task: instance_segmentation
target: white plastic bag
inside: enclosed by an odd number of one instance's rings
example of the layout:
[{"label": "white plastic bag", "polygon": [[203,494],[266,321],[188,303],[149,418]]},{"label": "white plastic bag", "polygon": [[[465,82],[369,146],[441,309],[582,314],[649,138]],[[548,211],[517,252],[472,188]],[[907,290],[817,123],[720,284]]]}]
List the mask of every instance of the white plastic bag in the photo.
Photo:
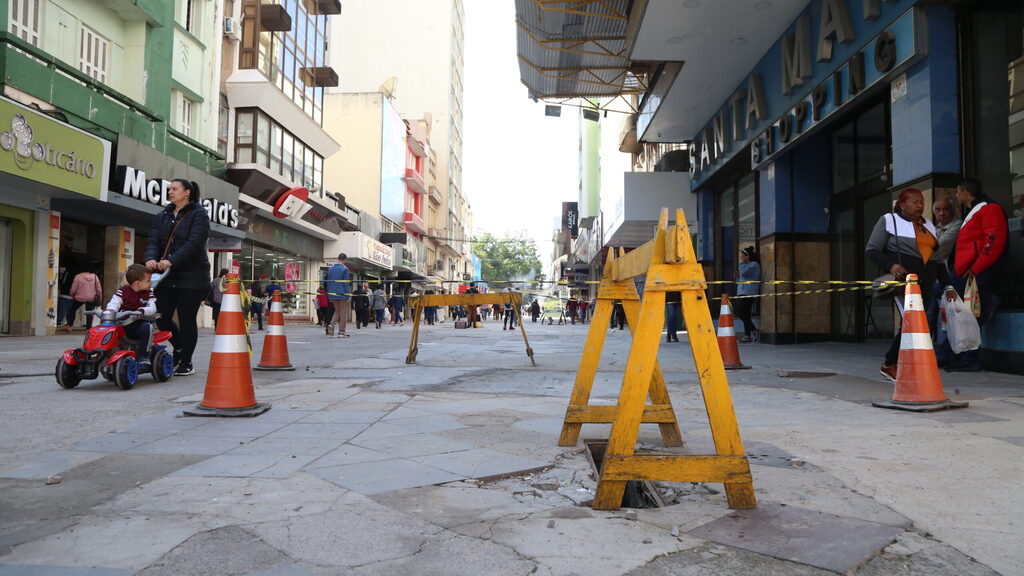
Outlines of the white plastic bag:
[{"label": "white plastic bag", "polygon": [[958,296],[951,302],[946,300],[945,295],[941,299],[942,308],[941,315],[943,326],[947,333],[951,349],[955,355],[965,351],[979,349],[981,341],[980,328],[970,307]]}]

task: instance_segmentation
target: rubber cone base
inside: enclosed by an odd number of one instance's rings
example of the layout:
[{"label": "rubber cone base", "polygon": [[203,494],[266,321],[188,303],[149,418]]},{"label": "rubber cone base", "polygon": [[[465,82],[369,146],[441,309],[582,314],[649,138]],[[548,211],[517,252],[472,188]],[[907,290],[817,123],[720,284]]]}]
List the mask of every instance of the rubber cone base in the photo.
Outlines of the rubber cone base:
[{"label": "rubber cone base", "polygon": [[891,401],[885,401],[873,402],[872,405],[881,408],[892,409],[916,412],[931,412],[949,409],[964,408],[969,406],[968,402],[945,401],[939,402],[903,402]]},{"label": "rubber cone base", "polygon": [[259,403],[252,406],[241,408],[214,408],[203,406],[198,403],[182,410],[185,416],[192,416],[211,417],[215,416],[226,417],[255,417],[271,409],[271,403]]},{"label": "rubber cone base", "polygon": [[289,364],[284,366],[268,366],[258,365],[253,368],[254,370],[269,371],[292,371],[296,370],[295,366]]},{"label": "rubber cone base", "polygon": [[751,367],[751,366],[739,364],[735,364],[737,365],[726,365],[723,367],[727,370],[748,369],[752,368]]}]

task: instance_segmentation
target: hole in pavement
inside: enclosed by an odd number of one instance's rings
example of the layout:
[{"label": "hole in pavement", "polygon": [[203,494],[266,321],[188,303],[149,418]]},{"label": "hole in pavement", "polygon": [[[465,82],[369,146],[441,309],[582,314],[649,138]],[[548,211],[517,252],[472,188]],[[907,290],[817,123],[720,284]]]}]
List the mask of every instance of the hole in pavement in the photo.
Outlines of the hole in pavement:
[{"label": "hole in pavement", "polygon": [[[659,508],[666,506],[659,492],[653,483],[649,481],[637,481],[627,481],[621,505],[624,508]],[[607,446],[607,440],[583,440],[587,450],[588,459],[595,473],[595,476],[599,476]]]}]

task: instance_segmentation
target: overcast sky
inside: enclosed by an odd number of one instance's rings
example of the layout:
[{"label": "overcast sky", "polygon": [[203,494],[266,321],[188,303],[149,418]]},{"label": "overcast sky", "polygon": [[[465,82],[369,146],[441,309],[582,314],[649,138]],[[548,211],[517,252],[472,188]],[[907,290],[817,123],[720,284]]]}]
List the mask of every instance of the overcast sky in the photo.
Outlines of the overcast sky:
[{"label": "overcast sky", "polygon": [[520,82],[517,55],[515,12],[513,0],[469,0],[464,3],[465,22],[463,191],[469,199],[474,215],[474,235],[486,231],[499,235],[524,229],[535,240],[542,263],[550,261],[552,231],[563,201],[575,201],[578,197],[578,119],[576,108],[563,107],[563,117],[545,117],[543,102],[535,103],[527,97],[527,88]]}]

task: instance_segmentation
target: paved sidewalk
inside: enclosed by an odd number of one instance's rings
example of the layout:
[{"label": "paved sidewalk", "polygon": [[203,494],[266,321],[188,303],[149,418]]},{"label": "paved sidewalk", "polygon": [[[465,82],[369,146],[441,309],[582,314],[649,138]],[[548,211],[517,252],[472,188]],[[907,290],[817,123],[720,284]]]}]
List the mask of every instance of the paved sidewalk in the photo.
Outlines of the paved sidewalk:
[{"label": "paved sidewalk", "polygon": [[[1024,446],[1024,377],[989,373],[943,375],[949,396],[972,402],[967,410],[917,415],[871,408],[869,402],[889,397],[892,387],[875,377],[886,343],[741,347],[742,359],[754,369],[729,373],[741,433],[752,465],[758,510],[728,510],[720,485],[659,483],[667,508],[609,511],[588,508],[597,482],[582,448],[558,448],[557,439],[587,327],[526,325],[538,366],[531,368],[519,334],[490,321],[483,329],[454,331],[449,323],[422,329],[418,364],[404,365],[411,325],[354,331],[349,339],[328,339],[314,326],[287,326],[290,356],[296,372],[254,372],[257,398],[274,406],[255,419],[182,418],[181,407],[201,398],[213,335],[204,331],[196,359],[197,375],[158,384],[145,377],[127,393],[102,380],[82,383],[76,390],[60,390],[51,373],[61,350],[79,343],[82,335],[0,340],[0,575],[110,576],[114,575],[541,574],[559,575],[848,574],[1024,575],[1024,490],[1019,487]],[[683,453],[708,453],[712,444],[689,349],[685,342],[662,345],[659,356],[686,441]],[[630,342],[628,331],[609,331],[594,401],[614,403]],[[639,447],[663,450],[656,426],[643,427]],[[582,438],[608,438],[609,426],[586,425]],[[258,359],[261,337],[252,334]]]}]

